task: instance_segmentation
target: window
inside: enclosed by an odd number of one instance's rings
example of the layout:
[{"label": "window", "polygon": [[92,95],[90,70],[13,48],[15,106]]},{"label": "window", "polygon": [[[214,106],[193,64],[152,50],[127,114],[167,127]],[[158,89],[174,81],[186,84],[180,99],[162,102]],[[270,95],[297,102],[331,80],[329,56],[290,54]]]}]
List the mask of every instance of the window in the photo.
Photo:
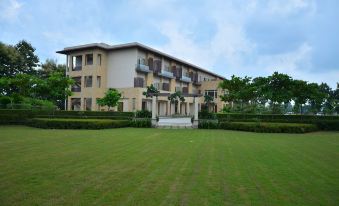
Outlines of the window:
[{"label": "window", "polygon": [[84,78],[85,82],[85,87],[92,87],[92,76],[85,76],[85,80]]},{"label": "window", "polygon": [[211,96],[211,97],[215,98],[219,97],[217,95],[217,91],[215,90],[205,90],[205,95]]},{"label": "window", "polygon": [[82,70],[82,56],[80,55],[78,56],[72,56],[72,71],[77,71]]},{"label": "window", "polygon": [[81,98],[71,98],[71,110],[78,111],[80,110],[81,106]]},{"label": "window", "polygon": [[101,76],[97,76],[97,87],[100,88],[101,86]]},{"label": "window", "polygon": [[98,54],[97,57],[97,64],[100,65],[101,65],[101,54]]},{"label": "window", "polygon": [[75,77],[71,78],[73,79],[75,83],[72,85],[71,90],[73,92],[81,92],[81,77]]},{"label": "window", "polygon": [[84,110],[89,111],[91,111],[92,103],[92,98],[84,98]]},{"label": "window", "polygon": [[86,59],[85,64],[88,65],[93,65],[93,54],[86,54]]},{"label": "window", "polygon": [[146,63],[145,58],[139,58],[138,60],[138,64],[142,65],[146,65]]}]

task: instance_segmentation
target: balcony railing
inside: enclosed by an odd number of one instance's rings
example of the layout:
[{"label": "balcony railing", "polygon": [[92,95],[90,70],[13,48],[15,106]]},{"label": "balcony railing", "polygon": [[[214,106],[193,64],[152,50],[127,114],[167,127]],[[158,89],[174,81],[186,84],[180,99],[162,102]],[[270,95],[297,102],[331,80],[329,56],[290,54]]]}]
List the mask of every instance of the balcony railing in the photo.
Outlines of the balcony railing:
[{"label": "balcony railing", "polygon": [[152,72],[149,68],[149,66],[141,64],[137,64],[136,66],[136,70],[138,71],[145,72],[147,73]]},{"label": "balcony railing", "polygon": [[174,77],[172,72],[164,70],[162,70],[159,74],[159,75],[164,77],[173,78]]},{"label": "balcony railing", "polygon": [[190,83],[191,82],[191,78],[186,76],[182,76],[181,79],[182,81]]},{"label": "balcony railing", "polygon": [[72,71],[78,71],[82,70],[82,66],[80,65],[81,66],[76,66],[72,68]]},{"label": "balcony railing", "polygon": [[169,83],[155,83],[153,84],[156,89],[161,90],[169,91],[170,87],[169,89]]}]

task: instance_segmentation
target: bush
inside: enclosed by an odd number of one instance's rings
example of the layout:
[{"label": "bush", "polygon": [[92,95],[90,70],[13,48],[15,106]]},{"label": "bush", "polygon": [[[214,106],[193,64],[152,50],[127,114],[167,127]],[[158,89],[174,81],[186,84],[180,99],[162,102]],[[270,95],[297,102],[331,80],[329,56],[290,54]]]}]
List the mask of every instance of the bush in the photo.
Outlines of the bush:
[{"label": "bush", "polygon": [[206,120],[199,120],[198,124],[198,128],[201,129],[218,129],[219,127],[218,121],[216,120],[208,120],[204,119]]},{"label": "bush", "polygon": [[139,110],[141,111],[137,111],[136,114],[136,118],[151,118],[152,116],[152,112],[147,110]]},{"label": "bush", "polygon": [[316,126],[317,125],[319,129],[324,130],[328,130],[339,131],[339,121],[333,120],[322,120],[324,121],[320,121],[316,122]]},{"label": "bush", "polygon": [[208,110],[202,110],[202,111],[198,113],[198,118],[201,119],[216,119],[216,117],[215,113],[207,111]]},{"label": "bush", "polygon": [[29,126],[48,129],[97,129],[114,128],[127,127],[130,125],[130,121],[126,120],[122,120],[92,119],[61,119],[57,118],[53,119],[41,118],[32,118],[28,123]]},{"label": "bush", "polygon": [[1,108],[0,113],[0,125],[15,124],[25,124],[31,117],[32,119],[32,112],[29,110],[2,110]]},{"label": "bush", "polygon": [[11,101],[12,101],[10,97],[6,96],[0,96],[0,104],[1,108],[6,108],[7,105],[11,103]]},{"label": "bush", "polygon": [[305,115],[290,115],[268,114],[247,114],[231,113],[225,114],[220,113],[216,114],[218,120],[221,121],[240,121],[242,122],[246,121],[251,121],[272,122],[287,122],[292,123],[290,122],[297,123],[312,123],[320,121],[329,120],[334,120],[339,121],[339,116],[327,116]]},{"label": "bush", "polygon": [[318,129],[316,125],[312,124],[289,123],[271,123],[267,122],[263,123],[255,122],[222,122],[219,124],[219,128],[224,129],[234,130],[249,131],[254,132],[275,133],[304,133],[308,132],[317,131]]},{"label": "bush", "polygon": [[146,118],[137,118],[133,119],[131,123],[131,127],[146,128],[150,128],[152,127],[151,120],[152,119]]}]

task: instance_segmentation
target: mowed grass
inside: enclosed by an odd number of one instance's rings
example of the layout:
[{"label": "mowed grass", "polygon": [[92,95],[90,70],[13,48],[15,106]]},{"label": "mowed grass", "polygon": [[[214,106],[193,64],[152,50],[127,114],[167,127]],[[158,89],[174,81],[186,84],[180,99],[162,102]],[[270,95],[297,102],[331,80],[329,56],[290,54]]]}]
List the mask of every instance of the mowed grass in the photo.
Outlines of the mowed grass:
[{"label": "mowed grass", "polygon": [[321,132],[305,134],[269,134],[216,130],[177,130],[128,128],[100,130],[48,130],[19,126],[0,126],[0,205],[194,205],[328,205],[339,205],[339,133],[331,132]]}]

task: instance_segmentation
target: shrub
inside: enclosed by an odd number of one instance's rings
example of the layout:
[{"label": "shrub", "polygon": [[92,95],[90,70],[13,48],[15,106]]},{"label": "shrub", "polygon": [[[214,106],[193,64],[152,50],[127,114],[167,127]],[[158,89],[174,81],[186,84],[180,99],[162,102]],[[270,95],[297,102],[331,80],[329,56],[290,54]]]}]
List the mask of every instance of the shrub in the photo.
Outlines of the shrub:
[{"label": "shrub", "polygon": [[202,111],[198,113],[198,118],[201,119],[216,119],[216,117],[215,113],[210,112],[206,110],[202,110]]},{"label": "shrub", "polygon": [[126,120],[118,120],[96,119],[64,119],[56,118],[52,119],[44,118],[34,118],[29,121],[28,125],[34,127],[50,129],[97,129],[114,128],[127,127],[130,125],[130,121]]},{"label": "shrub", "polygon": [[217,129],[219,128],[218,121],[216,120],[208,120],[204,119],[206,120],[199,120],[198,127],[200,129]]},{"label": "shrub", "polygon": [[6,96],[0,96],[0,104],[2,108],[6,108],[7,105],[11,103],[11,101],[12,101],[10,97]]},{"label": "shrub", "polygon": [[5,124],[23,124],[27,122],[31,117],[32,119],[32,114],[30,110],[2,110],[1,108],[0,113],[0,124],[4,125]]},{"label": "shrub", "polygon": [[141,111],[137,111],[136,114],[136,118],[151,118],[152,116],[152,112],[147,110],[139,110]]},{"label": "shrub", "polygon": [[272,123],[266,122],[262,123],[256,122],[223,122],[219,123],[219,128],[224,129],[236,130],[247,131],[255,132],[276,133],[302,133],[316,131],[318,130],[317,126],[313,124],[288,123]]},{"label": "shrub", "polygon": [[316,126],[317,125],[319,129],[324,130],[330,130],[339,131],[339,121],[335,120],[322,120],[324,121],[320,121],[316,122]]},{"label": "shrub", "polygon": [[132,120],[131,125],[132,127],[145,128],[150,128],[152,127],[151,120],[152,119],[146,118],[136,118]]}]

